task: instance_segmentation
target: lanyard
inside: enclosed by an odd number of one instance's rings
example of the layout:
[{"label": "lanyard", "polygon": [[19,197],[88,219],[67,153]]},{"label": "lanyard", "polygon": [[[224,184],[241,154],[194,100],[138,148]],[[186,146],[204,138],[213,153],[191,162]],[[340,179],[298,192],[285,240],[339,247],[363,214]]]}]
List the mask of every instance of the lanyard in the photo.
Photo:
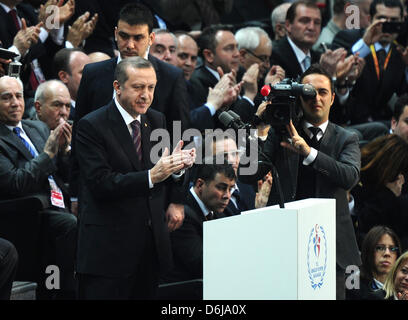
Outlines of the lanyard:
[{"label": "lanyard", "polygon": [[[372,53],[374,64],[375,67],[378,80],[380,80],[380,73],[379,64],[374,45],[372,45],[371,44],[370,49]],[[383,71],[385,71],[388,65],[389,60],[391,55],[392,49],[391,47],[384,62]]]}]

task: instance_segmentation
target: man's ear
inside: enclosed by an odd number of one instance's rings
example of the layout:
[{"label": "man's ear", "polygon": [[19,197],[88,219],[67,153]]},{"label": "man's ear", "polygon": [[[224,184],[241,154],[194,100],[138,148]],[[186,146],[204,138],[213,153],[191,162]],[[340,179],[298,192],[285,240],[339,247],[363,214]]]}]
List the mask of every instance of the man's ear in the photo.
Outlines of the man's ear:
[{"label": "man's ear", "polygon": [[213,52],[209,49],[205,49],[203,50],[203,54],[205,61],[206,61],[211,64],[214,60],[214,56]]},{"label": "man's ear", "polygon": [[392,116],[391,122],[391,126],[392,132],[394,132],[396,127],[398,123],[398,121],[393,117]]},{"label": "man's ear", "polygon": [[68,79],[69,75],[66,71],[62,71],[62,70],[58,72],[58,78],[65,84],[67,84],[68,83]]},{"label": "man's ear", "polygon": [[155,37],[155,33],[153,32],[151,32],[149,36],[149,46],[150,46],[154,43]]},{"label": "man's ear", "polygon": [[288,34],[292,33],[291,32],[291,25],[288,19],[287,21],[286,19],[285,23],[285,27],[287,31]]},{"label": "man's ear", "polygon": [[239,59],[241,64],[244,64],[245,58],[248,52],[243,48],[242,47],[239,51]]},{"label": "man's ear", "polygon": [[117,81],[119,80],[114,80],[113,85],[115,91],[117,95],[121,95],[120,94],[121,87],[119,82]]},{"label": "man's ear", "polygon": [[39,101],[35,101],[34,104],[35,109],[38,116],[39,118],[41,114],[41,103],[40,105]]}]

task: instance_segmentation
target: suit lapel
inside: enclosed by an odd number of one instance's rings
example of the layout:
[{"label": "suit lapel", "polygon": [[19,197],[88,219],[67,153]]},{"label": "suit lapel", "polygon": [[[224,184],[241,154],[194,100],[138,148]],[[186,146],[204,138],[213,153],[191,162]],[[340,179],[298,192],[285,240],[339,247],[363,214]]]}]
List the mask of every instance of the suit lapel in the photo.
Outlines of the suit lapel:
[{"label": "suit lapel", "polygon": [[38,153],[40,153],[43,151],[45,144],[45,142],[41,137],[39,133],[36,129],[35,127],[30,126],[24,122],[24,120],[23,119],[22,124],[23,128],[27,135],[28,136],[35,147]]},{"label": "suit lapel", "polygon": [[33,158],[31,154],[27,148],[18,137],[18,136],[8,129],[4,124],[0,124],[0,139],[2,139],[5,143],[14,147],[28,160],[34,159]]},{"label": "suit lapel", "polygon": [[116,146],[121,147],[130,160],[135,169],[140,170],[142,169],[138,159],[134,145],[128,129],[120,113],[115,104],[112,100],[108,108],[108,119],[111,123],[110,127],[114,134],[118,142]]},{"label": "suit lapel", "polygon": [[287,37],[285,37],[283,41],[283,43],[285,50],[284,50],[287,54],[286,53],[287,65],[290,66],[291,66],[292,74],[297,75],[303,74],[302,69],[292,48],[288,41]]}]

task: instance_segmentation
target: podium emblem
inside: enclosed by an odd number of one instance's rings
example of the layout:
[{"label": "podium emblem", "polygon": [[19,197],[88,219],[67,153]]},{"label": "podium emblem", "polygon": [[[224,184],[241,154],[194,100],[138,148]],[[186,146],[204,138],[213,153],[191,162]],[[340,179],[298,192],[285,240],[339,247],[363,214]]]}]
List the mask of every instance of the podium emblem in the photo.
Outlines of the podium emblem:
[{"label": "podium emblem", "polygon": [[316,224],[311,230],[309,237],[307,255],[307,259],[308,273],[312,288],[314,289],[321,288],[324,283],[324,278],[326,273],[327,263],[327,243],[326,234],[323,227]]}]

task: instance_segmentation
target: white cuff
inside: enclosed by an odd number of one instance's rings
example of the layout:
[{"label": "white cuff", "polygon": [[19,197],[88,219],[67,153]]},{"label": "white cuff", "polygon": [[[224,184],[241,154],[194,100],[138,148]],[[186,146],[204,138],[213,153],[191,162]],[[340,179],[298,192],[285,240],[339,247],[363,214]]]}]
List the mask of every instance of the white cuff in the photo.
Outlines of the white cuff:
[{"label": "white cuff", "polygon": [[216,111],[215,107],[211,104],[207,102],[204,104],[209,110],[212,117],[213,116],[215,115]]},{"label": "white cuff", "polygon": [[154,185],[151,180],[150,170],[148,170],[148,175],[149,187],[151,190],[154,186]]},{"label": "white cuff", "polygon": [[255,105],[253,101],[251,99],[244,95],[242,98],[245,99],[253,106]]},{"label": "white cuff", "polygon": [[352,47],[352,53],[354,54],[357,52],[359,52],[359,57],[364,58],[370,54],[370,49],[367,45],[362,38],[356,42]]},{"label": "white cuff", "polygon": [[309,154],[303,161],[303,165],[309,165],[316,159],[318,152],[316,149],[312,148],[311,149],[311,150]]}]

